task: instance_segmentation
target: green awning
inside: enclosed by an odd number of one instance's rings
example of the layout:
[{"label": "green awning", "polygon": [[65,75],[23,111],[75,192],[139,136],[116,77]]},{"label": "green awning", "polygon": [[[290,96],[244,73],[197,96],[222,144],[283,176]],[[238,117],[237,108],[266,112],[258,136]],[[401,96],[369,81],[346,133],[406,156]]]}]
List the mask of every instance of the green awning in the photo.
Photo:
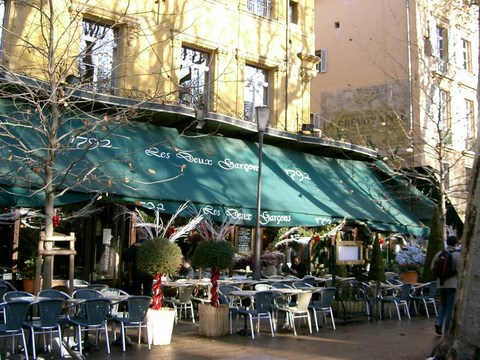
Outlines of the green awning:
[{"label": "green awning", "polygon": [[[112,121],[111,126],[94,129],[90,134],[64,139],[69,145],[69,151],[60,154],[55,164],[56,175],[63,178],[63,186],[70,186],[75,193],[102,193],[130,200],[139,205],[169,213],[174,212],[185,200],[190,200],[202,211],[211,215],[212,219],[222,221],[226,215],[239,225],[254,226],[256,222],[256,199],[258,168],[258,144],[220,136],[180,133],[176,130],[138,122],[119,125]],[[401,202],[396,201],[394,194],[371,169],[368,162],[327,158],[264,144],[262,175],[262,208],[260,221],[263,226],[321,226],[348,218],[366,222],[373,229],[419,235],[427,230]],[[16,141],[0,134],[1,147],[0,152],[1,158],[0,183],[6,186],[25,188],[41,188],[42,182],[34,156],[42,156],[45,140],[30,127],[16,127],[9,130],[31,149],[37,150],[29,154],[29,163],[23,161],[24,154],[17,148],[11,147]],[[61,131],[64,135],[68,130],[83,127],[85,119],[77,113],[64,113]],[[25,112],[14,114],[15,109],[3,100],[0,104],[1,112],[20,121],[37,121],[34,115]],[[66,166],[72,167],[69,173],[65,175]],[[5,115],[0,120],[5,121]]]}]

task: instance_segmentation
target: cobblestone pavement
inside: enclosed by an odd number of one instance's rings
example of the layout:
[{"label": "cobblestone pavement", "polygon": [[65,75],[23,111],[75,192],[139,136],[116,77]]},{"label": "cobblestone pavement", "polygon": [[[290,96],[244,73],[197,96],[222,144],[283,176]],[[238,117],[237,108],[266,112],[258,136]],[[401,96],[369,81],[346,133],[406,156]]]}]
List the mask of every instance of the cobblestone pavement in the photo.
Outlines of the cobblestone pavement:
[{"label": "cobblestone pavement", "polygon": [[[198,336],[198,324],[193,324],[189,321],[180,320],[175,326],[171,344],[164,346],[153,346],[150,352],[145,344],[137,345],[135,333],[130,333],[133,344],[127,347],[127,351],[123,353],[119,345],[112,344],[110,356],[106,352],[105,342],[100,342],[99,350],[87,350],[83,358],[92,360],[109,359],[176,360],[192,359],[249,360],[283,360],[287,359],[302,360],[306,359],[339,360],[389,359],[396,360],[424,360],[429,357],[435,344],[441,338],[434,333],[434,318],[427,319],[424,315],[418,315],[409,320],[399,321],[394,318],[369,322],[367,320],[353,323],[337,324],[337,330],[333,330],[330,323],[311,335],[303,323],[296,338],[290,330],[279,329],[274,338],[271,337],[267,325],[262,325],[259,335],[254,340],[250,336],[232,335],[213,338]],[[60,359],[57,348],[51,355],[40,354],[38,359]],[[71,352],[66,358],[79,358],[78,353]]]}]

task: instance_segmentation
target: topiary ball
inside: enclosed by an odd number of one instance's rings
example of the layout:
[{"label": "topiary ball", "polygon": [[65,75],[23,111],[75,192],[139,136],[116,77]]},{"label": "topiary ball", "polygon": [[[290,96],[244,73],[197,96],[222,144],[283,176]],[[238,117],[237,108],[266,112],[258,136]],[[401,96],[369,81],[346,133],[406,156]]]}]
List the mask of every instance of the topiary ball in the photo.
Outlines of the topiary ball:
[{"label": "topiary ball", "polygon": [[223,269],[231,267],[234,263],[235,250],[231,243],[226,241],[201,241],[196,247],[192,257],[192,261],[195,266],[203,268],[210,268]]},{"label": "topiary ball", "polygon": [[172,274],[177,272],[180,267],[183,256],[180,247],[175,243],[165,238],[156,238],[154,239],[145,241],[138,250],[136,260],[137,269],[142,272],[153,276],[155,274]]}]

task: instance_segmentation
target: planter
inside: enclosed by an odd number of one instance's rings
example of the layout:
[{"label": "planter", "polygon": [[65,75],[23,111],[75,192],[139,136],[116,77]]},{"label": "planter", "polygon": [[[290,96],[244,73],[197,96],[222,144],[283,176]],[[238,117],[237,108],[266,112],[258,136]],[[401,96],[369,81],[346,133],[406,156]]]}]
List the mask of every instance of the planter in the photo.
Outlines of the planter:
[{"label": "planter", "polygon": [[34,293],[35,279],[24,279],[22,280],[23,284],[23,290],[33,294]]},{"label": "planter", "polygon": [[221,336],[229,334],[229,309],[228,305],[224,304],[220,304],[219,307],[213,307],[209,304],[198,304],[199,324],[199,334],[204,336],[211,337]]},{"label": "planter", "polygon": [[407,271],[409,272],[399,274],[399,280],[403,282],[403,283],[407,283],[414,284],[418,282],[418,273],[415,271]]},{"label": "planter", "polygon": [[152,345],[167,345],[171,343],[171,339],[172,335],[176,312],[174,309],[168,308],[163,308],[160,310],[155,310],[149,309],[147,313],[148,327],[149,332]]}]

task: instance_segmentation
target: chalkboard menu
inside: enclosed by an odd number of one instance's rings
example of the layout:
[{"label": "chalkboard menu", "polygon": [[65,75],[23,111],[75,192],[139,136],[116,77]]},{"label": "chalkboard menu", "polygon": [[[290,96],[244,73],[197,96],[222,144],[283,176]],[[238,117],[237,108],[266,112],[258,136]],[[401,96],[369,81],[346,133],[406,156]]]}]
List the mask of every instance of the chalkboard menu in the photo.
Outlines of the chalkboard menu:
[{"label": "chalkboard menu", "polygon": [[237,252],[242,253],[250,253],[251,249],[252,232],[250,228],[243,227],[239,227],[238,229],[237,242]]}]

